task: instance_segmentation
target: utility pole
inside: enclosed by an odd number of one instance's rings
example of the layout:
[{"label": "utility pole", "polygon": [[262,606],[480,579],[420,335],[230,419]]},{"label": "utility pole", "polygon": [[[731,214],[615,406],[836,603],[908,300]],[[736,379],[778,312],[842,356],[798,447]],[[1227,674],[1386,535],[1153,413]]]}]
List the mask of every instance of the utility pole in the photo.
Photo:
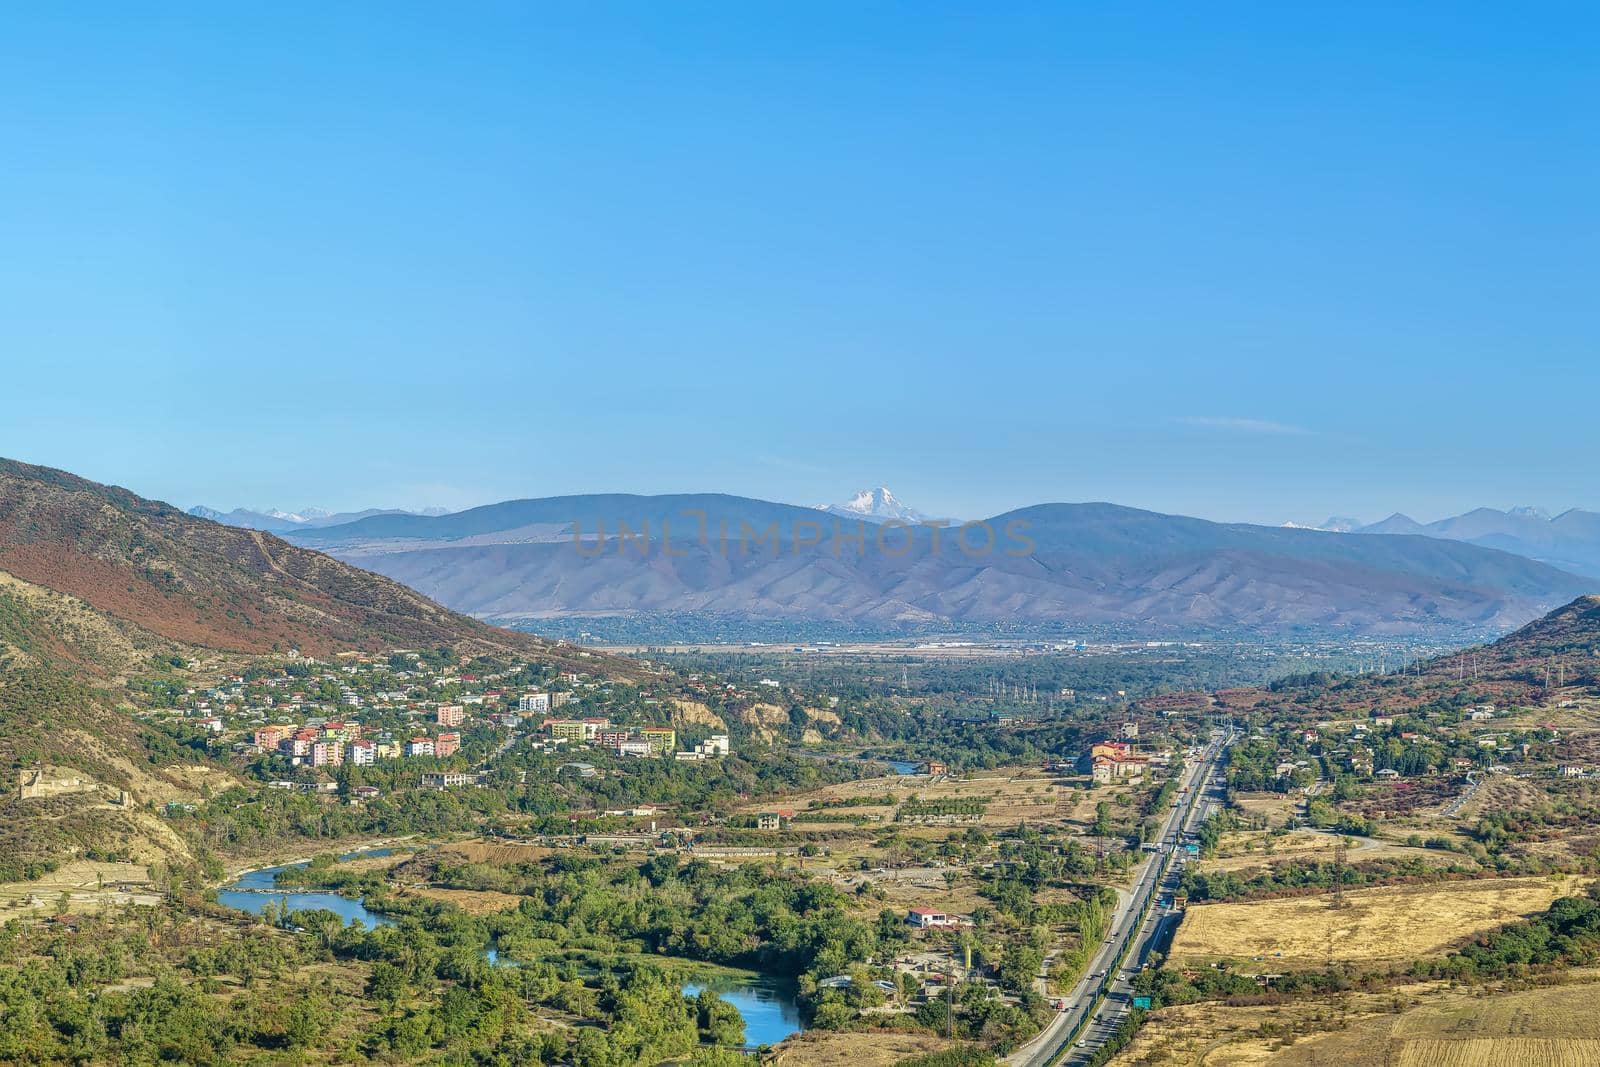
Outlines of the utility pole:
[{"label": "utility pole", "polygon": [[1346,905],[1343,892],[1343,881],[1347,855],[1345,839],[1342,833],[1336,836],[1334,847],[1334,864],[1332,896],[1332,907],[1336,910],[1343,909]]}]

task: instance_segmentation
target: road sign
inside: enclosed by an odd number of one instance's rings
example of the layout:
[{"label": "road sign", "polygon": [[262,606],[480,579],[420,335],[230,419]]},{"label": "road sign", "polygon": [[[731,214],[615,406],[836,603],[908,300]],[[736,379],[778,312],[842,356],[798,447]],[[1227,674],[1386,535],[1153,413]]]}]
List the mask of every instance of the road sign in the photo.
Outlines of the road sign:
[{"label": "road sign", "polygon": [[1133,1007],[1137,1009],[1148,1010],[1152,1007],[1152,998],[1147,996],[1138,996],[1133,998]]}]

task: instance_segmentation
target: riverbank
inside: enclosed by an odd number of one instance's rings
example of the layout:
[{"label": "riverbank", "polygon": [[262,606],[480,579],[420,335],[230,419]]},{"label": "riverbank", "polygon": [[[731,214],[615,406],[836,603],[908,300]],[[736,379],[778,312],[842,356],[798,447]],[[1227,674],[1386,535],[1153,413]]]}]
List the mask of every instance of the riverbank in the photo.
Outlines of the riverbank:
[{"label": "riverbank", "polygon": [[269,869],[309,863],[315,856],[331,852],[340,855],[370,851],[383,848],[397,848],[409,843],[425,841],[421,835],[411,834],[401,836],[326,843],[326,847],[320,848],[310,854],[288,855],[270,853],[255,857],[248,866],[231,868],[226,876],[213,884],[211,888],[220,889],[233,884],[251,874]]}]

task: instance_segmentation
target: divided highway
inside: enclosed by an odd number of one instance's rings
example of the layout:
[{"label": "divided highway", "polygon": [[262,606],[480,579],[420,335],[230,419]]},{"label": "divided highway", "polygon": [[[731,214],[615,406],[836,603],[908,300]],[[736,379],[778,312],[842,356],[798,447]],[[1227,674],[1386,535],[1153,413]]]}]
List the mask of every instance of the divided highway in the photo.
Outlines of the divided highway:
[{"label": "divided highway", "polygon": [[1162,925],[1172,917],[1171,909],[1152,906],[1158,897],[1171,898],[1181,875],[1182,861],[1179,854],[1183,840],[1221,801],[1220,757],[1234,738],[1233,732],[1217,730],[1198,759],[1186,769],[1180,781],[1180,795],[1163,824],[1157,842],[1161,848],[1140,865],[1132,892],[1120,895],[1110,926],[1110,935],[1088,965],[1085,974],[1066,999],[1066,1008],[1032,1041],[1003,1061],[1012,1067],[1070,1066],[1084,1063],[1110,1037],[1132,1006],[1131,977],[1151,948]]}]

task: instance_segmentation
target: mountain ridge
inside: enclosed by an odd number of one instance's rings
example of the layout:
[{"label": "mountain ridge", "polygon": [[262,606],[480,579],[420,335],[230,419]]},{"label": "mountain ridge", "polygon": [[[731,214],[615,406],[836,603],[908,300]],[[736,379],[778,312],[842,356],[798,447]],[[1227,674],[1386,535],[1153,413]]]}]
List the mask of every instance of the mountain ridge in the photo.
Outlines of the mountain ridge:
[{"label": "mountain ridge", "polygon": [[[1367,633],[1507,629],[1591,588],[1587,580],[1498,550],[1430,537],[1380,538],[1170,516],[1106,503],[1030,505],[959,529],[879,527],[866,519],[822,518],[817,510],[721,494],[598,494],[506,502],[438,518],[390,515],[289,536],[388,575],[464,612],[504,621],[603,614],[691,612],[897,625],[942,623],[1113,624],[1157,629],[1298,626]],[[754,554],[739,534],[771,527],[777,534]],[[1011,522],[1026,526],[1031,547],[1012,554]],[[988,552],[966,551],[991,537]]]},{"label": "mountain ridge", "polygon": [[448,509],[431,507],[416,510],[372,508],[351,512],[334,513],[317,507],[307,507],[298,512],[286,512],[275,508],[259,509],[237,507],[227,512],[203,505],[196,505],[186,510],[189,515],[230,525],[276,533],[343,524],[378,515],[399,514],[433,516],[448,514]]},{"label": "mountain ridge", "polygon": [[169,640],[234,652],[261,653],[299,646],[308,653],[426,643],[478,642],[486,646],[527,647],[528,637],[499,630],[430,602],[403,585],[282,540],[266,532],[233,527],[195,517],[122,488],[95,483],[63,471],[0,458],[0,569],[26,582],[75,597],[99,611]]},{"label": "mountain ridge", "polygon": [[1358,528],[1356,533],[1373,535],[1412,534],[1462,542],[1505,551],[1589,577],[1600,578],[1600,514],[1573,507],[1553,517],[1541,507],[1515,507],[1504,510],[1480,507],[1425,524],[1397,512],[1381,522]]}]

